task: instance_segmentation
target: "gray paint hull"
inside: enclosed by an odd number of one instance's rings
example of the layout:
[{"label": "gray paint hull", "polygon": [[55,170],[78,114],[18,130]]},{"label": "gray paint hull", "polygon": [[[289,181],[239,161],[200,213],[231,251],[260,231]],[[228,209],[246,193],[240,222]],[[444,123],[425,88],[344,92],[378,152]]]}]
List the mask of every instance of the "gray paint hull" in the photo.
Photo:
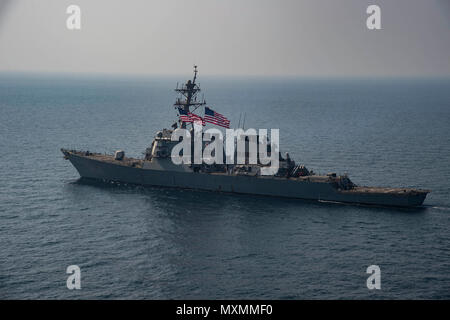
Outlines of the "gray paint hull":
[{"label": "gray paint hull", "polygon": [[258,195],[340,202],[388,206],[418,206],[422,204],[427,194],[397,194],[375,193],[350,193],[337,190],[330,183],[305,181],[268,176],[262,177],[211,174],[147,169],[138,168],[100,161],[86,157],[76,155],[71,153],[67,157],[78,171],[81,177],[106,181],[113,181],[148,186],[158,186],[183,188]]}]

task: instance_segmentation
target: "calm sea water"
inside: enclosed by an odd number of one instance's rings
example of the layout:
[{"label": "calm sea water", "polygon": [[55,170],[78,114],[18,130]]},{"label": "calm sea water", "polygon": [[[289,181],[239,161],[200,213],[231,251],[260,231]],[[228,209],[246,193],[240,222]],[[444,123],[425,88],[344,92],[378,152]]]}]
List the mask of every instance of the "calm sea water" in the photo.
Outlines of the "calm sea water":
[{"label": "calm sea water", "polygon": [[[194,298],[345,299],[385,299],[450,298],[450,80],[286,79],[224,79],[200,77],[207,101],[237,124],[240,113],[246,113],[246,128],[280,128],[282,150],[290,152],[292,158],[317,172],[349,173],[354,182],[361,185],[400,186],[428,188],[432,190],[421,209],[395,209],[321,203],[293,200],[158,188],[120,187],[81,183],[75,170],[59,151],[61,147],[107,152],[123,148],[128,155],[139,157],[152,140],[155,131],[171,124],[176,118],[172,104],[175,98],[173,86],[184,78],[130,78],[22,75],[2,74],[0,78],[0,298],[39,299]],[[74,264],[80,266],[82,290],[66,289],[66,267]],[[366,268],[374,264],[381,267],[381,290],[368,291]]]}]

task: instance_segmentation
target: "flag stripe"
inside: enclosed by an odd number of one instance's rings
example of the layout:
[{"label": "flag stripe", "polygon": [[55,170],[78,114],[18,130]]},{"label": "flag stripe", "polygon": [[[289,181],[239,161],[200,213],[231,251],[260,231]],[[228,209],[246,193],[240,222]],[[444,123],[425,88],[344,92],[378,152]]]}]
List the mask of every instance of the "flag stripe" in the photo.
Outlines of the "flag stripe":
[{"label": "flag stripe", "polygon": [[230,124],[230,122],[228,121],[224,121],[213,118],[204,117],[206,118],[204,120],[208,122],[221,123],[226,124]]},{"label": "flag stripe", "polygon": [[219,118],[208,115],[205,115],[204,118],[213,119],[220,120],[218,121],[230,122],[228,119],[224,118]]},{"label": "flag stripe", "polygon": [[213,118],[214,119],[208,118],[204,117],[206,118],[204,120],[211,123],[220,123],[228,125],[231,123],[228,121],[220,121]]}]

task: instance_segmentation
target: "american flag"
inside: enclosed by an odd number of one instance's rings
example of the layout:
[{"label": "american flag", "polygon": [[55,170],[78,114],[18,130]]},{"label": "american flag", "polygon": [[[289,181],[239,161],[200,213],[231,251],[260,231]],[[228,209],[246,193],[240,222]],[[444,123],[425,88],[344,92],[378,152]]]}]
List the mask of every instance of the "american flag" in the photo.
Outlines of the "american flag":
[{"label": "american flag", "polygon": [[211,109],[207,107],[205,107],[205,112],[204,121],[207,122],[220,126],[227,128],[230,128],[230,122],[226,117],[219,113],[214,111]]},{"label": "american flag", "polygon": [[178,108],[179,116],[181,121],[186,122],[202,122],[202,125],[205,126],[205,120],[201,117],[195,114],[185,111],[184,109]]}]

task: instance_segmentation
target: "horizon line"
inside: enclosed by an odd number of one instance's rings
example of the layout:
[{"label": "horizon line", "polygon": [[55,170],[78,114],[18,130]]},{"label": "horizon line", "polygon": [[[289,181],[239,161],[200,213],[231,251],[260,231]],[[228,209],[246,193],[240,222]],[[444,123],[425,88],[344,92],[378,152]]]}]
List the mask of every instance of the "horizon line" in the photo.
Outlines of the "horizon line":
[{"label": "horizon line", "polygon": [[[414,74],[409,75],[401,74],[396,75],[394,74],[383,75],[379,74],[373,75],[368,74],[360,75],[340,75],[334,74],[330,75],[296,74],[242,74],[220,73],[206,73],[206,74],[199,72],[199,76],[203,77],[222,78],[262,78],[289,79],[344,79],[408,79],[450,79],[450,74],[447,75],[443,74],[422,74],[424,75]],[[188,74],[192,75],[192,72],[188,73],[138,73],[126,72],[122,73],[116,72],[90,72],[84,71],[80,72],[68,71],[53,71],[19,70],[0,70],[0,74],[27,75],[35,76],[39,75],[52,76],[71,76],[88,77],[92,76],[97,77],[115,77],[139,78],[162,77],[170,78],[177,77],[184,77]]]}]

